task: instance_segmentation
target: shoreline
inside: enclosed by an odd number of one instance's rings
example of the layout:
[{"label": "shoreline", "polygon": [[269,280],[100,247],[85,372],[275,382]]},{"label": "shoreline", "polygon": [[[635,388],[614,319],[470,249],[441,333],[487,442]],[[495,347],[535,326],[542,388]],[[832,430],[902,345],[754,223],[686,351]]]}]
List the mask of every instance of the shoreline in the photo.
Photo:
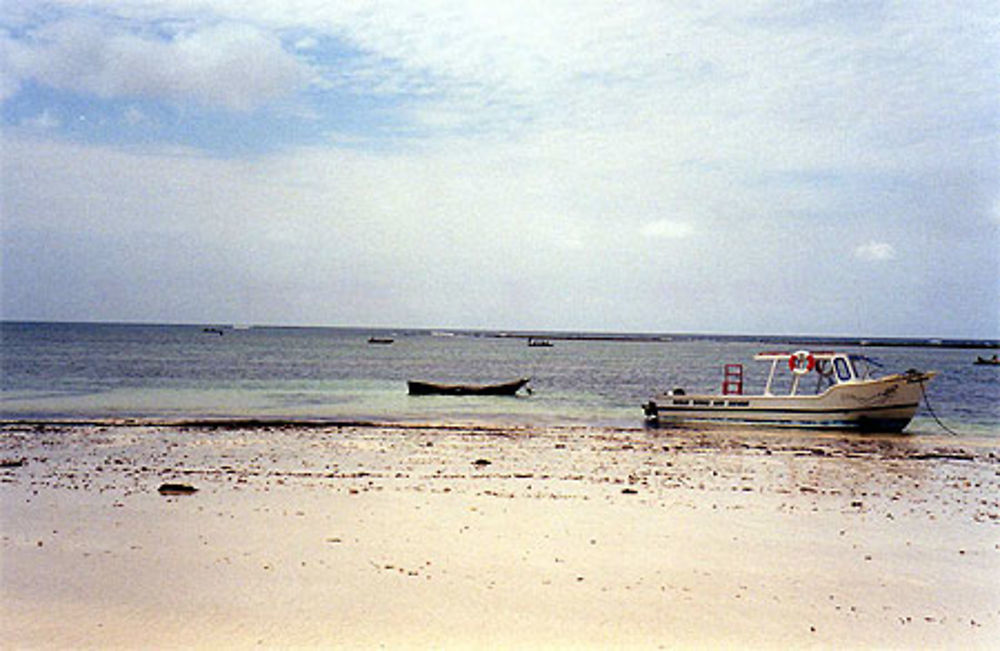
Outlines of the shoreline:
[{"label": "shoreline", "polygon": [[672,424],[657,425],[646,422],[627,423],[569,422],[561,424],[538,422],[533,420],[484,418],[430,420],[423,418],[393,420],[389,419],[278,416],[274,417],[223,415],[217,416],[167,417],[30,417],[20,418],[0,417],[0,433],[8,429],[29,428],[164,428],[227,430],[257,429],[280,430],[314,430],[355,428],[359,429],[469,431],[516,431],[525,433],[599,431],[642,433],[665,436],[690,437],[710,436],[721,439],[729,438],[740,439],[758,437],[804,441],[814,439],[838,439],[847,443],[880,440],[918,443],[922,445],[967,445],[1000,449],[1000,438],[989,426],[976,423],[959,424],[955,427],[975,428],[955,431],[945,429],[929,417],[924,418],[936,431],[876,432],[825,428],[779,427],[768,425],[707,423],[678,425]]},{"label": "shoreline", "polygon": [[[725,647],[988,648],[1000,634],[1000,443],[995,440],[724,429],[706,430],[439,424],[204,420],[137,423],[113,419],[83,424],[0,422],[0,458],[19,464],[0,468],[3,528],[0,633],[12,647],[213,647],[462,648],[488,646],[533,648],[721,646]],[[158,488],[169,481],[198,489],[190,495],[160,495]]]}]

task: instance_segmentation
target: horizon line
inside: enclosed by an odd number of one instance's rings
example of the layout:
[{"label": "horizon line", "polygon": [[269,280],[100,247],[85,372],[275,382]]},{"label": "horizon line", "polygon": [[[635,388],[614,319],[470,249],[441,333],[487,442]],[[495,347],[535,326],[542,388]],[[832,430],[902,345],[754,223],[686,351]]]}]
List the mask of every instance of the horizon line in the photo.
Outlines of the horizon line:
[{"label": "horizon line", "polygon": [[854,342],[858,345],[874,345],[898,342],[922,343],[929,346],[967,343],[984,344],[988,347],[1000,347],[1000,337],[980,337],[892,335],[756,333],[748,332],[674,331],[571,329],[550,329],[441,326],[334,325],[259,323],[235,321],[165,322],[142,320],[85,320],[13,319],[0,317],[0,324],[46,324],[168,327],[218,327],[234,329],[259,328],[284,329],[328,329],[370,331],[396,331],[441,332],[484,334],[500,338],[505,335],[513,338],[537,336],[575,340],[595,339],[608,340],[662,341],[668,338],[720,338],[736,340],[769,339],[787,339],[802,342],[810,339]]}]

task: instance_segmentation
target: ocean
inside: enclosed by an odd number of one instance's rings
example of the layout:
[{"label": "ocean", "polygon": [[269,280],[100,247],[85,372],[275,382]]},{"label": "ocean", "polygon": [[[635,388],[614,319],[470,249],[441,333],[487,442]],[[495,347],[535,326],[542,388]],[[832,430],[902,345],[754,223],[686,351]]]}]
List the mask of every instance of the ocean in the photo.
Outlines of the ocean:
[{"label": "ocean", "polygon": [[[501,424],[535,426],[574,425],[639,428],[643,423],[641,404],[656,393],[679,385],[690,391],[719,389],[724,363],[745,363],[747,394],[762,390],[767,365],[751,361],[752,354],[766,349],[843,348],[877,359],[887,373],[914,368],[941,373],[926,389],[930,407],[923,404],[907,431],[916,435],[944,433],[934,416],[961,435],[1000,437],[1000,367],[973,365],[977,356],[997,352],[966,347],[987,342],[862,341],[789,337],[729,337],[698,335],[597,335],[585,333],[530,333],[553,342],[551,347],[528,347],[525,333],[380,329],[0,322],[0,416],[3,420],[200,419],[216,418]],[[411,379],[456,383],[494,383],[530,376],[532,393],[513,397],[408,396],[406,382]],[[393,339],[392,344],[371,344],[369,337]]]}]

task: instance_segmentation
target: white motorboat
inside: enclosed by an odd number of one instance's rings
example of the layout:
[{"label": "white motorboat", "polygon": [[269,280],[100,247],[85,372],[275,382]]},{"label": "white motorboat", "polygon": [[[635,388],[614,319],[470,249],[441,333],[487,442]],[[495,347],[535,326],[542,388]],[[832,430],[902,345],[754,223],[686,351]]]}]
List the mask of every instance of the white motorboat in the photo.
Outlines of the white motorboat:
[{"label": "white motorboat", "polygon": [[648,421],[661,424],[730,423],[791,427],[845,429],[887,432],[900,432],[908,425],[918,408],[924,385],[936,375],[935,371],[924,372],[913,370],[881,377],[874,377],[875,361],[860,355],[831,351],[815,352],[802,350],[794,352],[762,352],[754,356],[755,361],[770,362],[770,370],[763,393],[758,395],[744,394],[743,364],[725,364],[721,394],[690,394],[679,388],[657,395],[643,407]]}]

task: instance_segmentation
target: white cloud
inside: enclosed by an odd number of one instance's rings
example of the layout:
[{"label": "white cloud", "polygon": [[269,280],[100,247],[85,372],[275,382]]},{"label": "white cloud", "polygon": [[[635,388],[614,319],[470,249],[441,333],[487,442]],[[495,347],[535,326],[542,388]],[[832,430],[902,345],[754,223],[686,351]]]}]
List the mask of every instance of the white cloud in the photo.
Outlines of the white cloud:
[{"label": "white cloud", "polygon": [[[200,318],[239,295],[254,307],[251,316],[234,312],[226,319],[293,323],[421,325],[632,330],[796,331],[807,333],[900,333],[912,326],[905,306],[922,303],[942,283],[980,289],[981,301],[968,302],[965,292],[948,293],[939,320],[921,322],[927,333],[994,333],[996,297],[973,254],[942,264],[930,257],[910,274],[895,275],[890,283],[858,283],[854,268],[843,264],[837,247],[802,245],[836,236],[838,224],[792,229],[779,220],[749,222],[741,209],[741,221],[712,223],[707,212],[732,202],[745,209],[745,190],[694,174],[682,180],[715,200],[689,226],[698,235],[667,251],[655,240],[636,237],[644,229],[669,236],[689,230],[657,215],[692,215],[697,202],[673,189],[665,204],[651,203],[625,179],[611,178],[589,158],[567,159],[577,141],[569,135],[538,151],[498,144],[391,153],[317,147],[247,160],[210,158],[190,151],[152,152],[37,142],[15,134],[5,143],[4,246],[16,253],[40,242],[53,252],[46,259],[24,255],[8,258],[4,283],[30,282],[35,291],[19,295],[44,296],[56,314],[83,282],[125,276],[147,296],[157,296],[155,317],[136,313],[128,295],[107,294],[87,318]],[[866,255],[884,256],[896,247],[875,241],[857,248]],[[746,301],[747,294],[762,285],[773,288],[775,301]],[[831,316],[829,304],[842,299],[860,307],[849,315]],[[30,316],[36,299],[9,303],[10,315]],[[981,236],[980,259],[996,261],[996,253]],[[106,261],[132,252],[125,268],[112,268]],[[890,286],[898,309],[886,308],[886,288]],[[212,278],[212,288],[202,288],[197,278]],[[919,275],[926,263],[934,278]],[[908,251],[920,245],[906,239]]]},{"label": "white cloud", "polygon": [[30,129],[43,131],[57,128],[62,124],[61,120],[55,116],[50,109],[44,109],[41,113],[34,117],[25,119],[20,122],[21,126],[26,127]]},{"label": "white cloud", "polygon": [[[755,132],[764,140],[794,128],[794,141],[805,135],[821,140],[833,122],[842,136],[859,130],[890,139],[912,134],[896,130],[915,121],[943,124],[958,95],[985,108],[996,84],[989,76],[990,44],[972,16],[930,3],[911,3],[891,11],[875,5],[846,8],[837,17],[811,8],[792,12],[780,3],[741,4],[723,9],[656,2],[637,2],[611,7],[603,2],[485,2],[481,3],[409,2],[385,2],[361,12],[325,8],[321,2],[301,4],[296,8],[370,55],[352,70],[359,85],[394,90],[428,86],[472,121],[495,109],[527,111],[531,119],[569,123],[610,123],[654,120],[685,130],[684,120],[725,117],[744,133]],[[371,86],[372,71],[381,85]],[[870,143],[861,132],[858,142]]]},{"label": "white cloud", "polygon": [[658,220],[645,224],[640,231],[643,236],[658,239],[683,239],[693,234],[694,228],[688,223],[669,220]]},{"label": "white cloud", "polygon": [[[796,279],[829,278],[833,288],[856,288],[833,247],[804,247],[803,242],[827,242],[842,232],[881,233],[879,240],[846,249],[860,260],[883,261],[906,256],[884,270],[924,262],[903,280],[917,300],[948,275],[957,284],[979,283],[997,268],[998,154],[996,132],[998,27],[992,2],[973,0],[957,8],[928,0],[900,3],[690,3],[635,0],[620,7],[588,0],[456,3],[450,0],[388,0],[376,4],[301,0],[293,4],[262,0],[192,5],[188,0],[94,0],[68,14],[112,17],[15,28],[0,43],[0,69],[15,72],[0,88],[9,95],[29,76],[53,86],[111,97],[138,97],[240,109],[283,97],[307,83],[297,54],[310,63],[308,96],[297,95],[294,109],[328,131],[341,130],[340,111],[362,124],[331,135],[328,147],[224,164],[188,154],[115,161],[108,176],[73,184],[73,179],[99,169],[92,151],[55,152],[50,159],[70,166],[51,178],[25,172],[14,198],[36,193],[27,215],[64,215],[69,230],[81,219],[97,231],[114,222],[162,222],[189,229],[193,238],[261,248],[260,269],[293,269],[290,251],[322,270],[330,251],[379,282],[414,283],[432,277],[470,278],[497,297],[504,278],[526,270],[557,297],[585,289],[623,308],[606,312],[608,321],[628,312],[627,293],[640,286],[648,325],[690,296],[691,328],[696,328],[703,292],[726,268],[779,284],[795,315],[829,315],[826,304],[795,308],[824,294]],[[431,313],[453,296],[414,286],[410,314]],[[373,147],[372,106],[397,139]],[[961,273],[935,262],[941,250],[963,251]],[[775,318],[760,317],[759,328],[790,328],[775,305]],[[713,286],[717,294],[744,297],[732,283]],[[996,297],[973,306],[995,319]],[[868,325],[837,325],[844,332]]]},{"label": "white cloud", "polygon": [[[913,164],[912,147],[926,147],[928,156],[956,156],[956,131],[983,129],[991,125],[953,117],[963,108],[983,116],[995,115],[997,40],[982,18],[995,15],[989,2],[971,2],[958,9],[920,1],[887,8],[878,3],[860,3],[831,12],[822,5],[790,8],[782,3],[734,3],[726,8],[644,0],[613,7],[605,2],[524,1],[455,3],[448,0],[388,0],[374,5],[305,0],[289,5],[268,0],[215,4],[208,15],[193,11],[186,0],[134,3],[96,0],[88,5],[133,22],[166,16],[189,27],[169,40],[114,31],[85,37],[78,21],[66,21],[37,32],[33,55],[60,59],[44,71],[49,82],[96,92],[193,99],[209,105],[243,108],[277,97],[302,83],[302,65],[282,49],[273,34],[302,32],[290,49],[306,48],[316,62],[312,86],[344,88],[356,93],[394,95],[404,124],[431,131],[578,128],[627,131],[670,150],[677,157],[717,158],[750,169]],[[323,62],[319,37],[352,56]],[[37,46],[48,29],[59,32],[45,49]],[[894,157],[872,142],[908,150]]]},{"label": "white cloud", "polygon": [[896,250],[891,244],[882,242],[871,241],[867,243],[857,246],[854,250],[854,256],[859,259],[871,261],[882,261],[891,260],[896,258]]},{"label": "white cloud", "polygon": [[294,48],[297,50],[310,50],[315,49],[319,45],[319,41],[314,37],[308,36],[297,40],[294,44]]},{"label": "white cloud", "polygon": [[24,66],[24,60],[26,53],[26,49],[17,39],[13,38],[7,30],[0,27],[0,103],[14,96],[21,90],[23,77],[21,70]]},{"label": "white cloud", "polygon": [[151,119],[140,108],[133,106],[129,106],[122,115],[122,120],[129,126],[134,127],[146,123],[150,123]]},{"label": "white cloud", "polygon": [[123,97],[157,99],[237,110],[247,110],[289,94],[306,83],[305,66],[284,50],[277,38],[252,26],[224,23],[179,33],[168,39],[129,32],[118,26],[92,19],[69,19],[42,26],[31,33],[31,38],[20,42],[11,62],[14,75],[21,79],[34,79],[49,86],[111,98]]}]

